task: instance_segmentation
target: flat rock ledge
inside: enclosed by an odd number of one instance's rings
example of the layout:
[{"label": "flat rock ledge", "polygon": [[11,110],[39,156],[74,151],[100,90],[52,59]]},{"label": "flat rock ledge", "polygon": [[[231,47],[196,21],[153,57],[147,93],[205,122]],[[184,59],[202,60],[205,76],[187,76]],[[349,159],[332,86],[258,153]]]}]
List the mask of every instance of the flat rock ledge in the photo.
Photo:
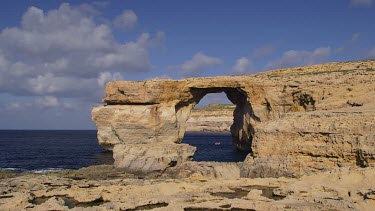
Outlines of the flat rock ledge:
[{"label": "flat rock ledge", "polygon": [[[176,174],[192,171],[187,169],[194,153],[194,147],[181,144],[192,109],[208,93],[224,92],[235,107],[233,113],[233,123],[230,128],[234,146],[239,150],[251,152],[243,163],[238,164],[241,177],[299,177],[344,167],[373,168],[375,163],[375,60],[333,63],[269,71],[253,75],[200,78],[192,78],[181,80],[150,80],[137,82],[125,81],[110,82],[106,86],[104,101],[106,105],[94,108],[92,112],[93,120],[97,126],[99,144],[105,148],[113,151],[116,167],[132,173],[159,175],[181,169]],[[206,165],[205,169],[214,169]],[[204,165],[200,163],[198,169]]]},{"label": "flat rock ledge", "polygon": [[371,167],[366,168],[346,167],[299,178],[257,178],[253,179],[247,178],[215,178],[198,173],[192,174],[189,178],[179,179],[141,179],[109,166],[95,166],[75,171],[65,171],[47,174],[26,174],[10,178],[0,179],[0,210],[74,210],[78,211],[89,210],[99,211],[114,210],[158,210],[163,211],[238,210],[242,211],[257,210],[374,210],[375,206],[375,169]]}]

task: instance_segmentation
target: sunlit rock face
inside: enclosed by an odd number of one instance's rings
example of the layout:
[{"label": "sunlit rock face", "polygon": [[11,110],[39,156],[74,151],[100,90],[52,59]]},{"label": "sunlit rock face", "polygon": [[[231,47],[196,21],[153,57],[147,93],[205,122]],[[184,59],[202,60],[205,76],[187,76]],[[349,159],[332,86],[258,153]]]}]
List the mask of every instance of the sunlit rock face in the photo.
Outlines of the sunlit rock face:
[{"label": "sunlit rock face", "polygon": [[[251,141],[254,130],[251,122],[259,122],[259,118],[254,116],[248,92],[261,87],[255,85],[247,90],[245,85],[248,81],[235,80],[231,77],[217,77],[215,78],[199,78],[176,81],[168,80],[155,80],[140,82],[129,82],[123,81],[108,83],[104,100],[108,104],[93,109],[93,120],[98,128],[98,140],[102,146],[114,152],[115,166],[137,172],[158,171],[163,172],[166,168],[177,165],[185,161],[191,160],[195,150],[193,147],[180,144],[185,132],[187,121],[195,105],[208,93],[214,93],[225,92],[228,97],[236,106],[233,114],[234,122],[230,129],[233,136],[233,143],[240,150],[251,152]],[[170,149],[168,152],[161,150],[160,145]],[[131,150],[142,146],[142,150]],[[262,93],[261,88],[257,92]]]},{"label": "sunlit rock face", "polygon": [[186,131],[193,132],[201,131],[220,132],[229,132],[230,128],[233,123],[233,112],[235,108],[235,105],[225,104],[210,104],[202,108],[193,109],[189,118],[186,124]]},{"label": "sunlit rock face", "polygon": [[[195,148],[180,144],[185,132],[191,111],[194,107],[206,94],[224,92],[235,107],[233,113],[233,123],[230,128],[234,146],[239,150],[252,152],[241,166],[241,175],[247,177],[290,176],[294,177],[343,166],[358,166],[365,167],[375,165],[375,61],[360,61],[358,62],[331,63],[320,65],[271,71],[254,75],[201,78],[193,78],[182,80],[152,80],[136,82],[126,81],[111,82],[107,84],[104,101],[107,105],[93,108],[93,121],[97,124],[99,144],[114,152],[115,166],[126,169],[143,172],[163,172],[168,168],[178,166],[191,159]],[[169,150],[161,150],[164,146]]]}]

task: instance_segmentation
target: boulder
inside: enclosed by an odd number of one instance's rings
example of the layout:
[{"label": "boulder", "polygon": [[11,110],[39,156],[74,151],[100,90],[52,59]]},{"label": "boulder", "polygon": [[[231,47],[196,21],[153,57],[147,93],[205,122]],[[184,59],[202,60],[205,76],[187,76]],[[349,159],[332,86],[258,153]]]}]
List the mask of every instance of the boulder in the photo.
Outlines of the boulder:
[{"label": "boulder", "polygon": [[195,147],[185,144],[168,144],[170,145],[162,144],[118,144],[113,148],[113,152],[115,161],[114,166],[118,168],[123,168],[132,173],[141,175],[144,174],[158,174],[163,173],[166,169],[170,167],[174,167],[180,164],[185,161],[192,160],[195,151]]}]

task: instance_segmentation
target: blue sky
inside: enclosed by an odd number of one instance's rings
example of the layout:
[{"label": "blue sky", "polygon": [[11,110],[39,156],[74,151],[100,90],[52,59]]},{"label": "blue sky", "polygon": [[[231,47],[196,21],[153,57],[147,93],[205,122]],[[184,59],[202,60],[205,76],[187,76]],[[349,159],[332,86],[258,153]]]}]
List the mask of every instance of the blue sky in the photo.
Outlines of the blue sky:
[{"label": "blue sky", "polygon": [[[191,77],[249,74],[276,68],[291,67],[336,61],[375,59],[375,6],[374,0],[329,0],[229,1],[158,1],[81,1],[5,0],[1,2],[0,17],[0,129],[95,129],[94,125],[91,121],[91,108],[101,103],[105,83],[112,80],[141,80],[155,78],[168,78],[177,79]],[[213,95],[204,99],[204,104],[211,102],[226,102],[221,95]]]}]

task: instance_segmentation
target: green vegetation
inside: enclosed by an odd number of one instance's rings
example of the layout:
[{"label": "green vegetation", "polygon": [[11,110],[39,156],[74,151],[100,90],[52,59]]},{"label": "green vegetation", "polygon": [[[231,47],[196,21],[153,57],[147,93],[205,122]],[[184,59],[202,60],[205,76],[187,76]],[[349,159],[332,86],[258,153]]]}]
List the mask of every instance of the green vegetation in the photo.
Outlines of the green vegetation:
[{"label": "green vegetation", "polygon": [[329,73],[334,73],[339,72],[337,73],[347,74],[354,71],[354,69],[344,69],[346,70],[342,70],[326,71],[317,71],[311,72],[299,73],[295,74],[300,76],[304,75],[317,75]]},{"label": "green vegetation", "polygon": [[210,104],[206,106],[201,108],[194,108],[197,110],[233,110],[235,107],[235,105],[231,104]]},{"label": "green vegetation", "polygon": [[366,71],[375,71],[375,68],[367,68]]}]

